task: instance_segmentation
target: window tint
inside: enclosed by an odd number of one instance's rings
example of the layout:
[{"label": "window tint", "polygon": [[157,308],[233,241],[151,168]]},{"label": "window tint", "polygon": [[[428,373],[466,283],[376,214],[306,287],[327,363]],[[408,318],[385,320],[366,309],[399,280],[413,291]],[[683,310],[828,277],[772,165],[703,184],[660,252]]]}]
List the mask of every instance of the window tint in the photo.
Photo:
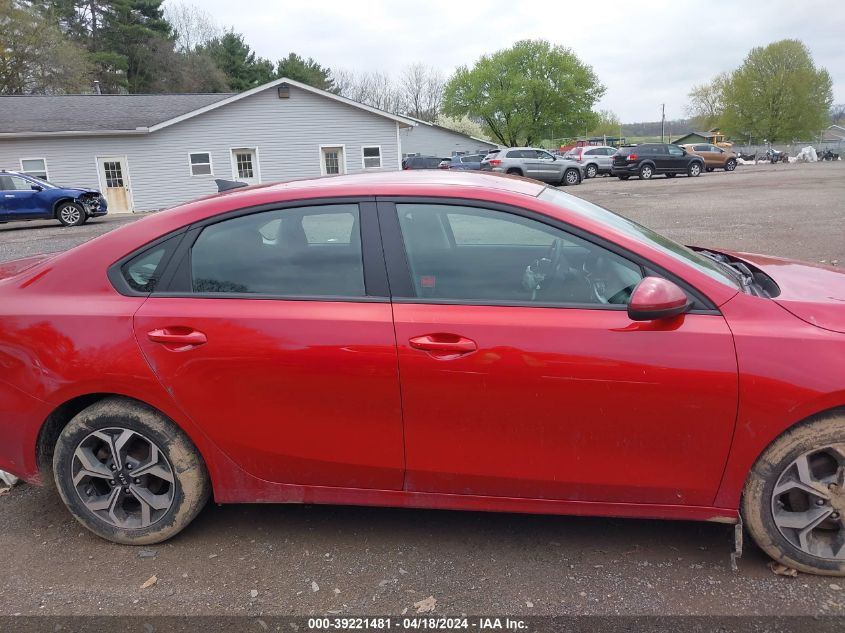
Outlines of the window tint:
[{"label": "window tint", "polygon": [[554,160],[555,157],[550,153],[544,151],[538,150],[537,149],[536,154],[539,159],[546,160]]},{"label": "window tint", "polygon": [[10,191],[14,190],[23,191],[32,191],[32,186],[36,184],[20,177],[9,175],[0,175],[0,190]]},{"label": "window tint", "polygon": [[506,153],[506,158],[519,158],[523,157],[522,151],[518,150],[511,150]]},{"label": "window tint", "polygon": [[204,228],[191,249],[191,267],[194,291],[204,293],[250,293],[287,296],[326,296],[359,297],[365,295],[358,206],[347,204],[269,211],[226,220]]},{"label": "window tint", "polygon": [[600,155],[604,153],[604,150],[600,149],[591,149],[584,152],[585,155]]},{"label": "window tint", "polygon": [[147,293],[153,292],[162,273],[161,266],[164,256],[171,243],[177,238],[171,238],[165,242],[136,256],[120,268],[123,277],[131,289],[138,292]]},{"label": "window tint", "polygon": [[520,150],[521,157],[525,159],[534,159],[538,158],[538,152],[534,150],[530,149]]},{"label": "window tint", "polygon": [[397,204],[397,210],[417,297],[471,302],[604,305],[611,304],[624,305],[642,276],[639,266],[603,248],[543,223],[506,212],[460,206],[428,204]]},{"label": "window tint", "polygon": [[693,150],[699,152],[697,151],[707,152],[712,151],[710,145],[704,145],[698,144],[700,145],[694,145]]}]

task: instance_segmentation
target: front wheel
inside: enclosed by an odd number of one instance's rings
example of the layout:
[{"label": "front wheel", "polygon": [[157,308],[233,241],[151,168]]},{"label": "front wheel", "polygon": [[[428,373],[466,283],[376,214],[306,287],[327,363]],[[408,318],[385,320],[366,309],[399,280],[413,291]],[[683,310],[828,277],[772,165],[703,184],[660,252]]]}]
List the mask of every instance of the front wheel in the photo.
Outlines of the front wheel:
[{"label": "front wheel", "polygon": [[57,489],[70,512],[81,524],[100,537],[116,543],[143,545],[161,542],[175,535],[189,524],[204,506],[210,495],[210,486],[205,466],[197,450],[185,434],[169,420],[153,409],[126,398],[109,398],[95,403],[75,416],[62,431],[55,447],[53,469]]},{"label": "front wheel", "polygon": [[596,165],[591,164],[586,167],[585,172],[586,178],[590,179],[596,177],[598,173],[598,169]]},{"label": "front wheel", "polygon": [[725,165],[725,171],[729,172],[734,171],[737,165],[737,161],[736,160],[732,158],[727,161]]},{"label": "front wheel", "polygon": [[87,219],[86,212],[80,204],[73,202],[63,202],[58,206],[56,213],[56,217],[63,226],[78,226],[83,224]]},{"label": "front wheel", "polygon": [[845,576],[845,413],[839,411],[797,426],[776,439],[757,460],[748,477],[743,494],[741,511],[745,525],[757,544],[775,560],[800,571],[822,575]]},{"label": "front wheel", "polygon": [[688,173],[687,171],[689,177],[698,177],[701,173],[701,166],[699,163],[695,162],[688,167]]},{"label": "front wheel", "polygon": [[576,185],[580,183],[581,179],[580,175],[577,170],[573,169],[568,169],[565,173],[563,179],[563,184],[569,186]]}]

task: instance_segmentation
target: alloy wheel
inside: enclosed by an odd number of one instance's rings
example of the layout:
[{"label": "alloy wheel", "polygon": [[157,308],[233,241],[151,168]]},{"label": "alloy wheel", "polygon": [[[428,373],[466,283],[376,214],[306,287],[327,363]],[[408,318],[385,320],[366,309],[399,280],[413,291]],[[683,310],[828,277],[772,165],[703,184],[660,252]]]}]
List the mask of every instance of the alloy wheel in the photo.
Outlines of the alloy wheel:
[{"label": "alloy wheel", "polygon": [[80,221],[81,215],[80,209],[73,205],[65,205],[60,209],[59,216],[62,221],[68,224],[74,224]]},{"label": "alloy wheel", "polygon": [[568,185],[574,185],[578,183],[579,179],[578,174],[573,170],[571,170],[566,172],[565,178]]},{"label": "alloy wheel", "polygon": [[643,167],[642,166],[640,173],[640,177],[643,179],[650,179],[653,173],[651,167],[647,165]]},{"label": "alloy wheel", "polygon": [[162,518],[174,504],[175,478],[173,469],[161,449],[150,439],[138,432],[123,428],[104,428],[92,433],[80,442],[74,452],[72,467],[73,486],[86,508],[100,519],[115,527],[135,529],[149,527]]},{"label": "alloy wheel", "polygon": [[586,176],[589,178],[595,178],[597,174],[597,168],[596,166],[591,164],[586,169]]},{"label": "alloy wheel", "polygon": [[795,547],[812,556],[834,560],[845,560],[845,443],[804,452],[782,472],[775,485],[772,495],[772,517],[781,535]]}]

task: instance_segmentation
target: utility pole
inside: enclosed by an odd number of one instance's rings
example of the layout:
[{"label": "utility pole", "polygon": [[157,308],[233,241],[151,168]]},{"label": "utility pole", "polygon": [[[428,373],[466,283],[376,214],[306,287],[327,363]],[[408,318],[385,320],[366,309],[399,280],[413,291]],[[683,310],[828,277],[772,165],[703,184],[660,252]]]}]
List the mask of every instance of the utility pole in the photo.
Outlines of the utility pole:
[{"label": "utility pole", "polygon": [[661,105],[662,110],[661,127],[661,143],[665,143],[665,103]]}]

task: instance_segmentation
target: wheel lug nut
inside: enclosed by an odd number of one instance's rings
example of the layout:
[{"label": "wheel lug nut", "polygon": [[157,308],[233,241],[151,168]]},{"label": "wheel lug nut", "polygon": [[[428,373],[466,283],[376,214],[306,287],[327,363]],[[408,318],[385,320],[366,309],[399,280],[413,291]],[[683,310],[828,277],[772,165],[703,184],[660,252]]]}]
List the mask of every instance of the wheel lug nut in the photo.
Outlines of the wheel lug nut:
[{"label": "wheel lug nut", "polygon": [[836,519],[837,519],[840,517],[840,513],[838,512],[834,512],[831,514],[831,518]]},{"label": "wheel lug nut", "polygon": [[110,470],[115,471],[117,470],[116,465],[112,464],[110,467]]},{"label": "wheel lug nut", "polygon": [[129,487],[125,487],[127,488],[124,488],[124,493],[128,494],[130,491]]},{"label": "wheel lug nut", "polygon": [[115,486],[116,483],[115,480],[110,480],[109,483],[111,486]]},{"label": "wheel lug nut", "polygon": [[817,499],[816,501],[816,505],[820,506],[825,505],[825,500],[821,499]]},{"label": "wheel lug nut", "polygon": [[126,468],[128,469],[126,470],[130,470],[134,467],[130,464],[127,464]]},{"label": "wheel lug nut", "polygon": [[141,482],[139,478],[135,478],[134,481],[135,484],[140,484]]}]

